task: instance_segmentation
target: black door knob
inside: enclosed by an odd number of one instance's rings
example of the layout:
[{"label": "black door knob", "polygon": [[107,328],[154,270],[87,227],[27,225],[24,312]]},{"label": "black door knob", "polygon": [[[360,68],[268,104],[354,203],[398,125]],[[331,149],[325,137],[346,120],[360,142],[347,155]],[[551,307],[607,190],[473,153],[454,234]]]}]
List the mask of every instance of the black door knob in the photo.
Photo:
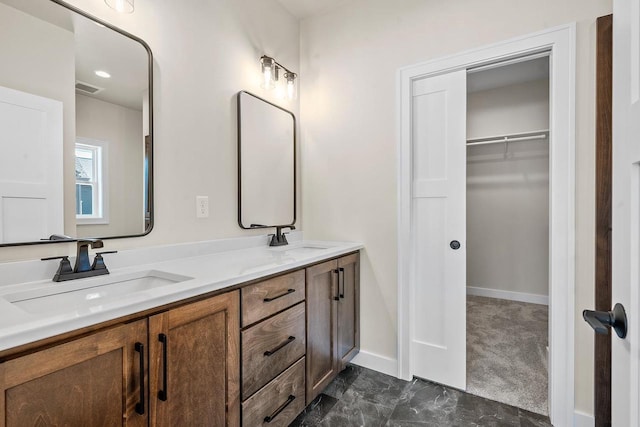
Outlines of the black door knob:
[{"label": "black door knob", "polygon": [[458,250],[461,246],[460,242],[456,240],[452,240],[450,243],[450,247],[455,250]]},{"label": "black door knob", "polygon": [[627,333],[627,317],[623,306],[619,303],[616,303],[612,311],[601,311],[583,310],[583,319],[593,328],[596,333],[601,334],[608,334],[608,328],[613,328],[618,336],[624,339]]}]

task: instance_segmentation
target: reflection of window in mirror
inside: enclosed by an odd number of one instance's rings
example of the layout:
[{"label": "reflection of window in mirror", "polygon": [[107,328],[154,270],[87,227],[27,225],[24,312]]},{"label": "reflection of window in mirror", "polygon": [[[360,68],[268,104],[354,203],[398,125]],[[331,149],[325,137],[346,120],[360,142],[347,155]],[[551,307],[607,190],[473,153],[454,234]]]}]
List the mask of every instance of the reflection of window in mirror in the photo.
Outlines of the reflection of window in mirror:
[{"label": "reflection of window in mirror", "polygon": [[106,177],[107,145],[104,141],[89,140],[82,138],[77,142],[75,148],[76,216],[78,224],[108,224],[107,203],[108,195]]}]

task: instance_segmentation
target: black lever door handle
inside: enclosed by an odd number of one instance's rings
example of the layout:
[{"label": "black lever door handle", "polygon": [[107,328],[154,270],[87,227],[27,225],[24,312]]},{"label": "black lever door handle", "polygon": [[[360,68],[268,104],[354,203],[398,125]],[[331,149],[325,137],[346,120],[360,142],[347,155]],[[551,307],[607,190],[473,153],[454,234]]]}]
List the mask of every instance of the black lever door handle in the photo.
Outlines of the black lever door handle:
[{"label": "black lever door handle", "polygon": [[606,335],[609,333],[608,328],[613,328],[618,336],[624,339],[627,333],[627,317],[623,306],[618,302],[611,311],[601,311],[583,310],[583,319],[593,328],[596,333]]}]

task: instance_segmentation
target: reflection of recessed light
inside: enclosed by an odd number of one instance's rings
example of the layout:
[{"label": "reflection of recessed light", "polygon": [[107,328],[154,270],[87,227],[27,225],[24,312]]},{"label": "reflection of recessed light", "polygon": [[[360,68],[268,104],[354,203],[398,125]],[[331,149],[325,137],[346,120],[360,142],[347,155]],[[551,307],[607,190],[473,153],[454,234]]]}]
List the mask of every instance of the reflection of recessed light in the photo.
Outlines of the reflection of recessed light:
[{"label": "reflection of recessed light", "polygon": [[98,27],[105,28],[106,28],[106,26],[100,23],[94,21],[94,24],[98,26]]},{"label": "reflection of recessed light", "polygon": [[98,70],[99,71],[95,71],[95,74],[100,77],[103,78],[110,78],[111,76],[110,74],[104,71]]}]

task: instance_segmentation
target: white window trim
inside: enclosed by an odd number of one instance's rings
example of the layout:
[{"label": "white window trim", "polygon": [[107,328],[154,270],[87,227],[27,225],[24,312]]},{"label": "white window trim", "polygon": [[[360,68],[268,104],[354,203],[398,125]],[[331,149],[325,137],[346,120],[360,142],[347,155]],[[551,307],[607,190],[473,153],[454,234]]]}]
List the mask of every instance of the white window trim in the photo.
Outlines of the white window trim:
[{"label": "white window trim", "polygon": [[109,170],[108,165],[109,165],[108,142],[104,141],[81,137],[76,137],[76,144],[82,144],[92,146],[96,146],[101,148],[101,169],[100,173],[101,191],[101,205],[102,215],[98,218],[88,218],[76,217],[76,225],[105,225],[109,224],[109,178],[108,174]]}]

